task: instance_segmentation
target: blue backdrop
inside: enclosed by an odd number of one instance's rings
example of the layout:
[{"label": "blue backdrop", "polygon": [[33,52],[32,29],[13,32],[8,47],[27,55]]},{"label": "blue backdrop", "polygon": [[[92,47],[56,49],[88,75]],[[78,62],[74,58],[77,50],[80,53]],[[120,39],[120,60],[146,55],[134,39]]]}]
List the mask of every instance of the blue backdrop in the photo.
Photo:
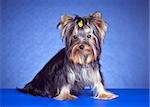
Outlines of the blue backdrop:
[{"label": "blue backdrop", "polygon": [[60,31],[55,28],[58,23],[61,15],[68,14],[72,15],[77,14],[84,16],[96,11],[100,11],[103,15],[103,17],[109,25],[107,31],[104,45],[101,58],[102,70],[104,77],[105,83],[107,88],[148,88],[148,34],[148,22],[149,18],[148,13],[148,9],[149,5],[148,0],[86,0],[32,0],[2,0],[1,7],[1,31],[2,29],[1,37],[0,62],[1,62],[0,66],[1,78],[0,76],[1,83],[0,88],[8,88],[23,87],[27,82],[31,81],[40,69],[47,63],[49,59],[57,53],[64,45],[60,37]]}]

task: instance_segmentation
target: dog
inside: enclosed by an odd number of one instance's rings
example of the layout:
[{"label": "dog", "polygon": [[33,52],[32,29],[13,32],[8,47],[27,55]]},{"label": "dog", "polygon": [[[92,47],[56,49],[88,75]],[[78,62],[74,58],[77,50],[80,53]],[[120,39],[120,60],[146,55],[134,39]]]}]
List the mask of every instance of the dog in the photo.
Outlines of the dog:
[{"label": "dog", "polygon": [[61,49],[42,69],[34,78],[31,82],[30,82],[22,89],[18,89],[19,91],[30,94],[36,96],[40,96],[52,98],[59,100],[70,100],[77,99],[77,95],[79,95],[81,90],[87,85],[90,85],[94,90],[95,88],[96,92],[94,96],[94,98],[100,99],[107,100],[113,99],[119,97],[116,94],[109,92],[105,90],[103,82],[103,78],[100,69],[100,65],[99,61],[105,33],[107,26],[106,22],[102,19],[102,16],[100,12],[94,12],[88,16],[82,17],[76,15],[74,18],[68,15],[61,16],[61,19],[57,27],[62,30],[61,31],[61,36],[63,41],[65,45],[65,48]]}]

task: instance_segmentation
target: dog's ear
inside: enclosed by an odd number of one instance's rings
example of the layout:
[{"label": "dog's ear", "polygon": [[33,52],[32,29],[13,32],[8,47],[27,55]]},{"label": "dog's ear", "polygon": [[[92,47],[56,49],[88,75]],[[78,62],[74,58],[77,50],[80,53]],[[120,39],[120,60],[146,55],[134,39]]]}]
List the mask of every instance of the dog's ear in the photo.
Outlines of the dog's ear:
[{"label": "dog's ear", "polygon": [[92,17],[92,21],[97,30],[101,40],[101,44],[102,44],[105,36],[105,32],[107,29],[107,25],[103,19],[102,18],[102,14],[98,12],[95,12],[89,16]]},{"label": "dog's ear", "polygon": [[72,17],[68,15],[64,15],[63,17],[62,15],[59,23],[57,26],[57,28],[58,28],[63,31],[62,32],[61,34],[63,39],[64,37],[64,35],[67,28],[71,23],[72,25],[73,19]]},{"label": "dog's ear", "polygon": [[97,18],[101,18],[101,13],[99,12],[95,12],[91,14],[92,17]]},{"label": "dog's ear", "polygon": [[63,30],[65,26],[69,23],[73,21],[73,18],[72,17],[68,15],[64,15],[63,17],[62,15],[59,23],[57,26],[58,28],[62,30],[62,28]]}]

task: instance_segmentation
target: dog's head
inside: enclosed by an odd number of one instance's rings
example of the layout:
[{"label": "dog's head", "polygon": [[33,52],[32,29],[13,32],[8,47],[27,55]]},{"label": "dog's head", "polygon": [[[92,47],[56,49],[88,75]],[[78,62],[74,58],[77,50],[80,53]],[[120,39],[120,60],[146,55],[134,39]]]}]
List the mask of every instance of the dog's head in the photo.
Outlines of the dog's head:
[{"label": "dog's head", "polygon": [[82,17],[77,16],[74,18],[70,17],[72,16],[65,15],[61,17],[61,20],[59,24],[58,25],[58,29],[59,27],[62,31],[61,34],[62,38],[65,43],[68,57],[70,57],[68,58],[74,62],[72,63],[79,64],[87,64],[92,62],[93,61],[97,60],[98,57],[100,53],[102,44],[103,42],[106,29],[106,24],[102,18],[101,14],[98,12],[96,12],[88,16]]}]

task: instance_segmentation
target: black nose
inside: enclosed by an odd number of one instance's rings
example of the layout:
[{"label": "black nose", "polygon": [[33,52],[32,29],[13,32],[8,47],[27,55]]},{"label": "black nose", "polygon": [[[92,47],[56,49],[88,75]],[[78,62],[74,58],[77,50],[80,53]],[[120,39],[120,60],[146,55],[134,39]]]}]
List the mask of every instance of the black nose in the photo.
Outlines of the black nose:
[{"label": "black nose", "polygon": [[84,49],[84,45],[80,45],[79,47],[80,49]]}]

